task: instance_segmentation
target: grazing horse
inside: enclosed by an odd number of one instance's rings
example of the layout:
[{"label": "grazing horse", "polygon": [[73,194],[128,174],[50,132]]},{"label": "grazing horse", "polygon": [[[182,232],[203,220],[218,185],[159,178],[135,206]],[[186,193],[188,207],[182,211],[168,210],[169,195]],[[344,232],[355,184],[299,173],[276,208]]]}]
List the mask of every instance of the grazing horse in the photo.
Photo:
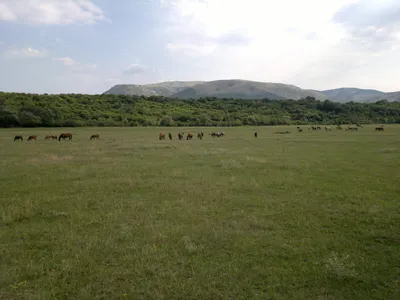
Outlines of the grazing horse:
[{"label": "grazing horse", "polygon": [[35,140],[36,141],[37,140],[37,136],[35,135],[30,136],[28,137],[28,141]]},{"label": "grazing horse", "polygon": [[23,141],[23,139],[22,135],[18,135],[14,137],[14,143],[17,139],[18,142],[18,140]]},{"label": "grazing horse", "polygon": [[69,138],[67,139],[72,140],[72,133],[61,133],[58,139],[60,141],[62,138],[63,140]]},{"label": "grazing horse", "polygon": [[225,136],[225,133],[223,132],[212,132],[211,135],[213,137],[221,137]]},{"label": "grazing horse", "polygon": [[256,132],[254,132],[254,137],[257,138],[258,137],[258,133]]},{"label": "grazing horse", "polygon": [[304,131],[303,130],[302,128],[298,127],[297,126],[297,131],[300,132]]},{"label": "grazing horse", "polygon": [[172,134],[170,132],[168,135],[170,140],[172,140]]},{"label": "grazing horse", "polygon": [[45,140],[52,139],[52,140],[56,140],[59,138],[57,136],[53,135],[47,135],[45,138]]},{"label": "grazing horse", "polygon": [[91,134],[90,140],[95,139],[100,139],[99,134],[93,134],[92,136]]},{"label": "grazing horse", "polygon": [[183,139],[184,135],[184,133],[180,133],[182,132],[178,133],[178,139],[181,140]]},{"label": "grazing horse", "polygon": [[382,127],[377,127],[376,126],[375,131],[384,131],[384,128]]},{"label": "grazing horse", "polygon": [[342,128],[339,124],[336,128],[338,130],[342,130]]},{"label": "grazing horse", "polygon": [[326,132],[327,131],[331,131],[331,128],[329,127],[325,127]]},{"label": "grazing horse", "polygon": [[161,132],[163,133],[159,133],[159,140],[161,140],[165,139],[165,133]]},{"label": "grazing horse", "polygon": [[198,133],[197,136],[198,139],[202,140],[203,137],[202,133]]},{"label": "grazing horse", "polygon": [[192,133],[188,133],[187,138],[187,140],[191,140],[193,138],[193,134]]}]

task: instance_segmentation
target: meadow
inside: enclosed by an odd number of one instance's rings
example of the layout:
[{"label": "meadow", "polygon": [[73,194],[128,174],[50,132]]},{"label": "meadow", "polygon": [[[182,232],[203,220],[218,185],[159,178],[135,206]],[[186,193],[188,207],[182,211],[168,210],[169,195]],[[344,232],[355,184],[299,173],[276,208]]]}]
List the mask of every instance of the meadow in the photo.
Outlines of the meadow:
[{"label": "meadow", "polygon": [[[226,137],[213,139],[208,134],[216,128],[17,128],[0,130],[0,299],[316,299],[321,300],[352,299],[400,299],[400,126],[387,125],[384,132],[374,132],[374,126],[365,126],[357,132],[339,131],[309,131],[297,132],[295,126],[248,127],[224,128]],[[204,140],[177,141],[178,131],[205,132]],[[73,140],[60,141],[44,140],[45,135],[73,132]],[[158,140],[159,131],[173,132],[174,140]],[[24,134],[24,142],[12,142],[16,134]],[[30,134],[38,134],[37,142],[25,141]],[[100,140],[88,140],[93,133],[100,133]],[[257,129],[258,139],[252,136]]]}]

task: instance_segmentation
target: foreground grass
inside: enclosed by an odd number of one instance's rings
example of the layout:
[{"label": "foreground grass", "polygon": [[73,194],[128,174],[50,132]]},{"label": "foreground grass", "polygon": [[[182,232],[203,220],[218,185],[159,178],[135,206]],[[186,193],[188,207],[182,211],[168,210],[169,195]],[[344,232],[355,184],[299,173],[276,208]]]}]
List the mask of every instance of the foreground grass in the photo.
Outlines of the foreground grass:
[{"label": "foreground grass", "polygon": [[[400,184],[400,127],[388,126],[384,132],[374,132],[372,127],[366,127],[357,132],[296,132],[294,127],[277,127],[257,128],[259,139],[254,139],[250,128],[227,128],[225,138],[213,139],[207,135],[203,141],[196,140],[179,142],[176,138],[177,128],[94,128],[66,129],[75,133],[72,141],[59,142],[42,140],[54,130],[40,129],[0,130],[0,299],[354,299],[400,299]],[[14,134],[39,134],[37,143],[13,142]],[[160,130],[174,133],[174,141],[156,139]],[[101,141],[88,141],[91,133],[100,133]],[[194,132],[201,130],[207,133],[214,129],[190,129]],[[287,129],[290,134],[273,134]]]}]

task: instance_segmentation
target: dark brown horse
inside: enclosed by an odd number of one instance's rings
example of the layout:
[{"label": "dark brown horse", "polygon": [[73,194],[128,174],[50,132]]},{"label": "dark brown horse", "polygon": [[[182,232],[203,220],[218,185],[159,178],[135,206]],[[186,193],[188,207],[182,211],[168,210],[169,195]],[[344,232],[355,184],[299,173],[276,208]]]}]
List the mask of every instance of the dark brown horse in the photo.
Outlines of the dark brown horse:
[{"label": "dark brown horse", "polygon": [[202,140],[203,137],[202,133],[198,133],[197,136],[198,139]]},{"label": "dark brown horse", "polygon": [[178,139],[181,140],[183,139],[184,135],[184,133],[178,133]]},{"label": "dark brown horse", "polygon": [[172,134],[170,132],[168,135],[170,140],[172,140]]},{"label": "dark brown horse", "polygon": [[256,132],[254,132],[254,137],[257,138],[258,137],[258,133]]},{"label": "dark brown horse", "polygon": [[57,136],[53,135],[47,135],[45,138],[45,140],[52,139],[52,140],[56,140],[59,138]]},{"label": "dark brown horse", "polygon": [[14,137],[14,142],[19,140],[22,141],[23,141],[23,139],[22,135],[18,135]]},{"label": "dark brown horse", "polygon": [[100,139],[99,134],[93,134],[90,138],[90,140],[96,139]]},{"label": "dark brown horse", "polygon": [[69,138],[67,139],[72,140],[72,133],[61,133],[58,139],[60,141],[62,138],[63,140]]},{"label": "dark brown horse", "polygon": [[161,132],[163,133],[159,133],[159,140],[164,140],[165,138],[165,133]]},{"label": "dark brown horse", "polygon": [[28,141],[35,140],[36,141],[37,140],[37,136],[36,135],[32,135],[28,137]]},{"label": "dark brown horse", "polygon": [[377,127],[376,126],[375,131],[384,131],[384,128],[382,127]]}]

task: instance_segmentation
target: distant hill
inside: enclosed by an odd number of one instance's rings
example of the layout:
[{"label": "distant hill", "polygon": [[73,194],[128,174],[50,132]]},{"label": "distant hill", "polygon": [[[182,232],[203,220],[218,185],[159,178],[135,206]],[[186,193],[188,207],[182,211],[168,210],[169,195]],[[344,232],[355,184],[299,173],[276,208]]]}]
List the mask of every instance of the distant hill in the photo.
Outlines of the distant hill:
[{"label": "distant hill", "polygon": [[400,92],[384,93],[385,92],[369,89],[347,88],[341,88],[322,91],[307,89],[302,89],[296,86],[287,84],[250,81],[237,79],[230,80],[202,81],[172,81],[143,85],[133,85],[129,84],[121,85],[116,85],[104,93],[105,94],[141,95],[146,96],[162,96],[181,99],[192,98],[208,97],[246,99],[259,99],[266,98],[279,100],[284,99],[292,99],[297,100],[308,96],[313,97],[318,100],[324,100],[328,99],[337,102],[347,102],[351,101],[360,102],[369,102],[384,99],[391,101],[400,101]]},{"label": "distant hill", "polygon": [[322,91],[321,92],[325,95],[332,101],[347,102],[349,101],[360,102],[375,101],[385,99],[385,93],[383,92],[371,89],[346,88],[340,88]]},{"label": "distant hill", "polygon": [[143,85],[123,84],[114,86],[103,94],[131,95],[155,96],[159,95],[160,96],[170,97],[175,94],[189,87],[199,84],[204,83],[201,81],[169,81],[165,82]]}]

